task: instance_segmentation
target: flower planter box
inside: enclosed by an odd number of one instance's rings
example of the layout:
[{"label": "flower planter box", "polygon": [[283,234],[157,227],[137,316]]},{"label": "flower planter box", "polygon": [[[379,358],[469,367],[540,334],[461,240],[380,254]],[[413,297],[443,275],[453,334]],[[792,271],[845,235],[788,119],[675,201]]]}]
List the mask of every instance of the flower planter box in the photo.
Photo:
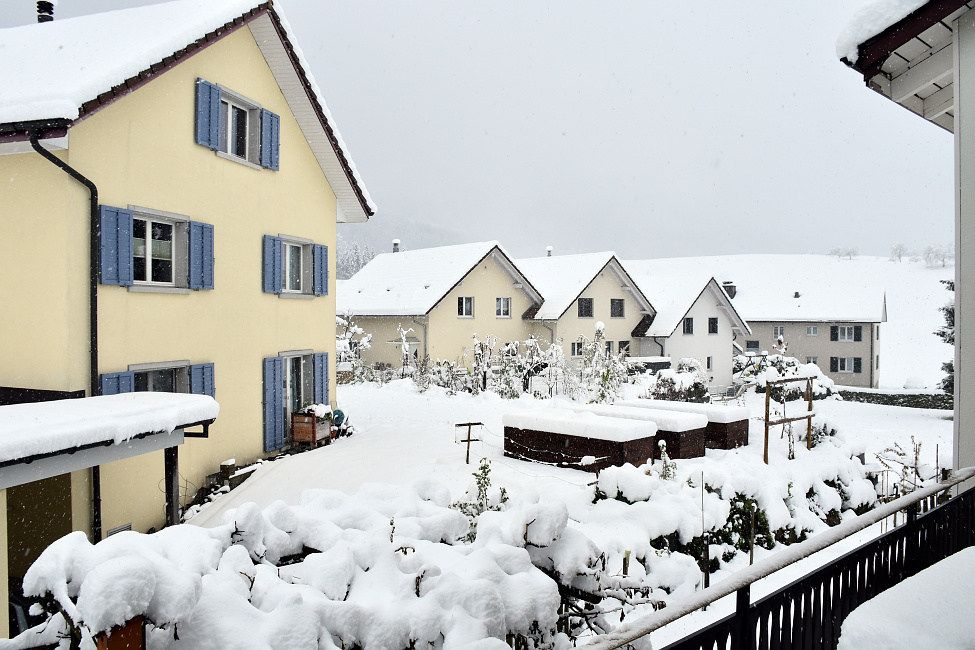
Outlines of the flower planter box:
[{"label": "flower planter box", "polygon": [[316,419],[314,415],[307,415],[295,413],[291,415],[291,424],[292,444],[296,445],[307,444],[313,447],[317,447],[320,442],[319,433]]}]

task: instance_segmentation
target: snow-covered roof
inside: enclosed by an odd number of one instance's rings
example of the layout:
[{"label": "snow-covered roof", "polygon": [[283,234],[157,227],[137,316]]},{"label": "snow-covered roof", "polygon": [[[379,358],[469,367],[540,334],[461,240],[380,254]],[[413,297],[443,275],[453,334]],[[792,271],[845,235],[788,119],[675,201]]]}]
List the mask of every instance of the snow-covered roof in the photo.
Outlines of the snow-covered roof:
[{"label": "snow-covered roof", "polygon": [[337,310],[339,314],[351,313],[358,316],[412,316],[425,315],[484,258],[491,254],[494,259],[535,303],[541,303],[541,295],[521,273],[497,241],[482,242],[381,254],[373,259],[349,280],[343,282],[337,291]]},{"label": "snow-covered roof", "polygon": [[628,261],[627,266],[634,280],[658,312],[645,335],[649,337],[667,337],[674,333],[688,312],[705,292],[712,298],[725,307],[725,311],[736,330],[748,332],[748,326],[736,312],[730,301],[710,275],[706,273],[691,273],[687,275],[667,275],[654,272],[651,262],[641,261],[632,262]]},{"label": "snow-covered roof", "polygon": [[[82,119],[179,60],[209,45],[213,40],[246,23],[255,34],[255,38],[339,199],[347,219],[364,221],[376,211],[343,142],[280,5],[261,0],[180,0],[171,2],[26,25],[0,30],[0,67],[3,71],[3,92],[0,96],[0,131],[24,131],[23,122],[75,121]],[[318,139],[311,135],[311,122],[301,120],[303,111],[317,118]],[[348,188],[355,196],[344,197],[343,190]]]},{"label": "snow-covered roof", "polygon": [[143,392],[4,406],[0,407],[0,463],[56,453],[99,443],[121,444],[134,437],[145,433],[172,432],[177,428],[215,419],[219,412],[219,405],[213,398],[203,395]]},{"label": "snow-covered roof", "polygon": [[836,53],[838,58],[845,58],[852,63],[856,62],[859,55],[858,48],[860,44],[881,33],[891,26],[898,22],[920,7],[928,2],[928,0],[876,0],[861,7],[850,19],[836,40]]},{"label": "snow-covered roof", "polygon": [[837,38],[836,55],[846,64],[861,74],[867,87],[929,121],[949,131],[954,131],[955,92],[953,88],[954,74],[953,29],[959,17],[970,9],[967,0],[879,0],[866,5],[854,15]]},{"label": "snow-covered roof", "polygon": [[522,271],[546,299],[534,317],[538,320],[558,320],[604,268],[608,268],[615,274],[622,285],[634,288],[633,295],[643,311],[652,311],[651,303],[633,283],[613,252],[592,253],[520,259],[515,262]]},{"label": "snow-covered roof", "polygon": [[[856,259],[850,260],[820,255],[788,255],[760,254],[705,257],[672,258],[638,261],[626,261],[626,265],[655,306],[663,312],[655,293],[658,287],[664,292],[671,285],[675,294],[679,293],[678,276],[702,278],[702,272],[712,276],[719,282],[730,281],[736,288],[736,294],[730,303],[746,322],[791,322],[882,322],[886,320],[885,291],[882,280],[873,274],[873,265],[862,264]],[[693,285],[689,279],[684,287],[685,295],[691,293]],[[657,320],[663,320],[658,316],[651,328],[657,329]],[[698,293],[705,284],[701,279]]]}]

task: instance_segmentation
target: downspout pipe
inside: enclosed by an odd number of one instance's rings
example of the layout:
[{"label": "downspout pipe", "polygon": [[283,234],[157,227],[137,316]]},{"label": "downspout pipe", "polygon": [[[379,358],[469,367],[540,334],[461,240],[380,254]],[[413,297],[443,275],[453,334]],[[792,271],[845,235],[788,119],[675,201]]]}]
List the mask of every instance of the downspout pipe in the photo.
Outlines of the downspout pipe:
[{"label": "downspout pipe", "polygon": [[[98,207],[98,190],[94,183],[62,160],[40,145],[38,130],[30,130],[28,134],[30,143],[33,150],[83,185],[88,189],[90,198],[89,277],[89,349],[90,379],[89,396],[97,396],[101,394],[98,365],[97,278],[98,245],[100,238],[100,225]],[[92,535],[95,543],[101,540],[102,534],[100,484],[100,467],[95,465],[92,469]]]},{"label": "downspout pipe", "polygon": [[427,325],[419,321],[415,318],[411,316],[411,321],[419,326],[423,329],[423,344],[424,358],[428,357],[427,356]]},{"label": "downspout pipe", "polygon": [[550,344],[554,344],[555,333],[553,328],[548,326],[545,322],[546,321],[539,321],[543,327],[550,331]]}]

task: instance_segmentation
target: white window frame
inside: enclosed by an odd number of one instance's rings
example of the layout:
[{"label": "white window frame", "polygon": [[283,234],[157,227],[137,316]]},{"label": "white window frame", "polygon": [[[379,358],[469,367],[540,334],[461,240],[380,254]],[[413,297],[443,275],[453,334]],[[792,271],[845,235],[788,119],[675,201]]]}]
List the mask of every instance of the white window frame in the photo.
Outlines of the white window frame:
[{"label": "white window frame", "polygon": [[707,356],[706,359],[706,369],[708,370],[712,370],[713,368],[713,357],[711,356]]},{"label": "white window frame", "polygon": [[[150,253],[151,243],[150,230],[152,222],[170,225],[172,229],[171,251],[172,259],[171,281],[163,282],[148,280],[133,280],[133,284],[128,287],[128,291],[143,292],[190,293],[188,286],[188,230],[190,220],[188,216],[129,204],[127,207],[133,212],[133,240],[136,220],[145,221],[147,226],[147,253]],[[147,255],[147,278],[151,277],[151,255]],[[134,276],[135,252],[133,243],[133,278]]]},{"label": "white window frame", "polygon": [[[261,130],[260,119],[261,105],[224,86],[217,84],[221,91],[220,122],[220,143],[216,152],[218,156],[259,169],[260,153],[260,138]],[[232,138],[234,126],[229,118],[231,114],[231,106],[244,111],[247,117],[246,122],[246,156],[240,156],[230,151],[230,143]]]},{"label": "white window frame", "polygon": [[[625,318],[625,299],[621,298],[610,298],[610,318]],[[619,313],[617,314],[614,313],[614,305],[618,304],[619,308]]]},{"label": "white window frame", "polygon": [[814,364],[818,366],[819,364],[818,360],[818,356],[807,356],[806,359],[806,364],[810,364],[810,363]]},{"label": "white window frame", "polygon": [[806,335],[809,336],[818,336],[818,326],[807,326],[806,329]]},{"label": "white window frame", "polygon": [[284,358],[284,382],[286,417],[286,426],[290,432],[290,415],[295,412],[293,403],[294,389],[294,384],[292,375],[293,365],[296,359],[299,365],[300,379],[298,409],[302,409],[309,396],[314,396],[314,350],[293,350],[289,351],[279,352],[278,356]]},{"label": "white window frame", "polygon": [[608,339],[605,343],[605,355],[607,359],[613,355],[613,341]]},{"label": "white window frame", "polygon": [[855,326],[838,326],[838,341],[847,342],[853,342],[855,339]]},{"label": "white window frame", "polygon": [[838,364],[837,368],[839,373],[854,373],[854,357],[838,357]]},{"label": "white window frame", "polygon": [[784,339],[785,335],[785,326],[773,326],[773,340],[777,341],[780,337]]},{"label": "white window frame", "polygon": [[630,340],[624,340],[617,343],[617,349],[618,353],[625,353],[629,356],[630,346]]},{"label": "white window frame", "polygon": [[458,296],[458,318],[474,318],[474,296]]},{"label": "white window frame", "polygon": [[511,318],[511,297],[496,297],[496,318]]},{"label": "white window frame", "polygon": [[[745,349],[746,352],[751,352],[758,353],[761,348],[761,340],[746,340],[746,344]],[[749,346],[748,343],[755,343],[755,346]]]},{"label": "white window frame", "polygon": [[[708,331],[709,335],[719,335],[719,317],[708,317]],[[712,332],[712,325],[714,326]]]},{"label": "white window frame", "polygon": [[694,317],[684,317],[682,323],[683,330],[683,335],[693,335],[694,331]]},{"label": "white window frame", "polygon": [[[278,237],[282,239],[282,292],[281,297],[314,297],[313,290],[313,240],[279,233]],[[290,270],[290,262],[294,254],[294,248],[300,249],[300,287],[296,289],[289,288]]]},{"label": "white window frame", "polygon": [[572,357],[581,357],[583,349],[583,342],[571,342],[570,355]]}]

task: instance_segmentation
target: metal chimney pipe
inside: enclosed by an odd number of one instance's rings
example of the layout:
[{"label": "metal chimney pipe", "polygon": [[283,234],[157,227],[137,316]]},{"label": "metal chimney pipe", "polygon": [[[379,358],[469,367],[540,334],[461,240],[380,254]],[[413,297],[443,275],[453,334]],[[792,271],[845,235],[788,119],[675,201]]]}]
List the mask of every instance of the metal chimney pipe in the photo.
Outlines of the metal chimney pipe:
[{"label": "metal chimney pipe", "polygon": [[53,21],[54,6],[54,2],[47,0],[38,0],[36,4],[37,8],[37,22],[41,23]]},{"label": "metal chimney pipe", "polygon": [[392,242],[392,252],[396,253],[399,252],[400,246],[400,240],[398,239],[393,239]]},{"label": "metal chimney pipe", "polygon": [[552,256],[553,248],[552,246],[547,246],[546,249],[546,255],[547,257],[551,257]]}]

